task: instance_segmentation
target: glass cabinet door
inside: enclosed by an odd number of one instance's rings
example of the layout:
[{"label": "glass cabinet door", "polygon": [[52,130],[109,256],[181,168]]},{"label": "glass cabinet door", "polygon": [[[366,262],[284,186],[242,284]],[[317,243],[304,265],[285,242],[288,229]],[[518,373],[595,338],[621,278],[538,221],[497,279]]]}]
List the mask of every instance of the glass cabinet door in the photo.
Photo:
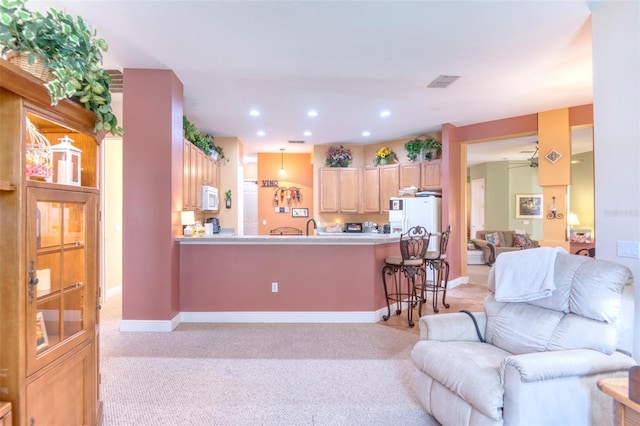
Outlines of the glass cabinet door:
[{"label": "glass cabinet door", "polygon": [[28,188],[28,204],[27,208],[29,245],[27,272],[27,314],[28,334],[27,339],[28,369],[33,372],[55,357],[91,338],[93,331],[89,326],[95,317],[95,296],[89,289],[95,288],[96,276],[96,258],[91,247],[95,247],[96,207],[96,195],[88,192],[73,192],[39,188]]}]

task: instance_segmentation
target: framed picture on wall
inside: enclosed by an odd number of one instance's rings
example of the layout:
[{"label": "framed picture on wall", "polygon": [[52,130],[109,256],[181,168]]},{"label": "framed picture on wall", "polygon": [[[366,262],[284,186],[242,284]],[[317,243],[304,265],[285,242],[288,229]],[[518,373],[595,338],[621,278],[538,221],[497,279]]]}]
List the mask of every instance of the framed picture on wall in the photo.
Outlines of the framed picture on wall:
[{"label": "framed picture on wall", "polygon": [[543,218],[543,198],[542,194],[516,194],[516,203],[515,207],[516,211],[516,218],[526,219]]},{"label": "framed picture on wall", "polygon": [[292,217],[308,217],[308,208],[292,208]]}]

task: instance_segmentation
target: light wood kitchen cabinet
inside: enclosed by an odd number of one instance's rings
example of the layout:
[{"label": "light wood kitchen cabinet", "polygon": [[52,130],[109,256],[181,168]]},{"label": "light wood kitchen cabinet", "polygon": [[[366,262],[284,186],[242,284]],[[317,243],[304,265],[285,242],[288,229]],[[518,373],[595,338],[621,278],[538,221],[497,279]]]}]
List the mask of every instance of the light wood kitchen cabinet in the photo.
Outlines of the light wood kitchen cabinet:
[{"label": "light wood kitchen cabinet", "polygon": [[421,163],[417,162],[415,163],[400,164],[400,188],[405,188],[413,186],[421,190]]},{"label": "light wood kitchen cabinet", "polygon": [[400,165],[400,188],[404,188],[414,186],[420,190],[441,190],[441,160],[437,160],[425,161],[424,162],[403,164]]},{"label": "light wood kitchen cabinet", "polygon": [[389,213],[389,202],[391,197],[397,197],[399,194],[400,185],[399,172],[400,171],[399,164],[379,166],[380,180],[380,213]]},{"label": "light wood kitchen cabinet", "polygon": [[363,169],[363,188],[362,192],[363,196],[362,203],[362,213],[378,213],[380,210],[380,176],[378,167],[368,167]]},{"label": "light wood kitchen cabinet", "polygon": [[202,195],[201,191],[202,185],[207,185],[218,188],[219,184],[219,170],[217,162],[189,141],[185,139],[183,142],[183,210],[191,210],[198,211],[202,209]]},{"label": "light wood kitchen cabinet", "polygon": [[319,168],[320,208],[320,213],[358,213],[359,203],[359,173],[357,168]]},{"label": "light wood kitchen cabinet", "polygon": [[[3,231],[3,251],[0,266],[0,400],[11,402],[13,425],[95,425],[100,423],[102,414],[99,390],[99,310],[98,263],[99,253],[98,224],[100,196],[98,175],[99,143],[93,132],[96,116],[73,101],[63,100],[55,107],[50,106],[50,98],[41,81],[0,60],[0,149],[0,227]],[[68,135],[82,152],[80,184],[60,184],[47,176],[49,167],[46,159],[34,170],[33,132],[27,131],[27,122],[32,123],[39,134],[53,145],[64,135]]]},{"label": "light wood kitchen cabinet", "polygon": [[421,163],[421,171],[420,190],[439,190],[442,188],[441,179],[441,160],[436,160],[426,161]]}]

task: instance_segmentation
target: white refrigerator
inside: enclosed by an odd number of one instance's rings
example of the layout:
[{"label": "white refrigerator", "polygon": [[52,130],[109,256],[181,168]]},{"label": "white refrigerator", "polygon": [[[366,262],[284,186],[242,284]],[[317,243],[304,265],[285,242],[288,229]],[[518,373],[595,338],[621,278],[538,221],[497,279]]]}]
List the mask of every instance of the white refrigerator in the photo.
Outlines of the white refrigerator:
[{"label": "white refrigerator", "polygon": [[[441,214],[442,203],[440,194],[435,193],[431,195],[411,198],[392,197],[390,200],[389,213],[390,233],[404,233],[414,226],[423,226],[429,233],[438,233],[442,232]],[[429,245],[429,251],[435,251],[438,238],[431,238]]]}]

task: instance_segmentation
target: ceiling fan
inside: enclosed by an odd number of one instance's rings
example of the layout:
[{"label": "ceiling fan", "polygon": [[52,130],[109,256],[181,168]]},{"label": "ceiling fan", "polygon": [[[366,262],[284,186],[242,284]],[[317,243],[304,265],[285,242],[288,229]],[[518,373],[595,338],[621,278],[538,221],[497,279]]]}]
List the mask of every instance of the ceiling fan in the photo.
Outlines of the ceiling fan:
[{"label": "ceiling fan", "polygon": [[515,167],[510,167],[510,169],[515,168],[525,167],[536,168],[538,167],[538,162],[539,158],[537,157],[538,151],[538,145],[536,141],[536,146],[535,150],[531,156],[527,159],[525,160],[521,160],[526,162],[529,164],[525,164],[514,166]]}]

